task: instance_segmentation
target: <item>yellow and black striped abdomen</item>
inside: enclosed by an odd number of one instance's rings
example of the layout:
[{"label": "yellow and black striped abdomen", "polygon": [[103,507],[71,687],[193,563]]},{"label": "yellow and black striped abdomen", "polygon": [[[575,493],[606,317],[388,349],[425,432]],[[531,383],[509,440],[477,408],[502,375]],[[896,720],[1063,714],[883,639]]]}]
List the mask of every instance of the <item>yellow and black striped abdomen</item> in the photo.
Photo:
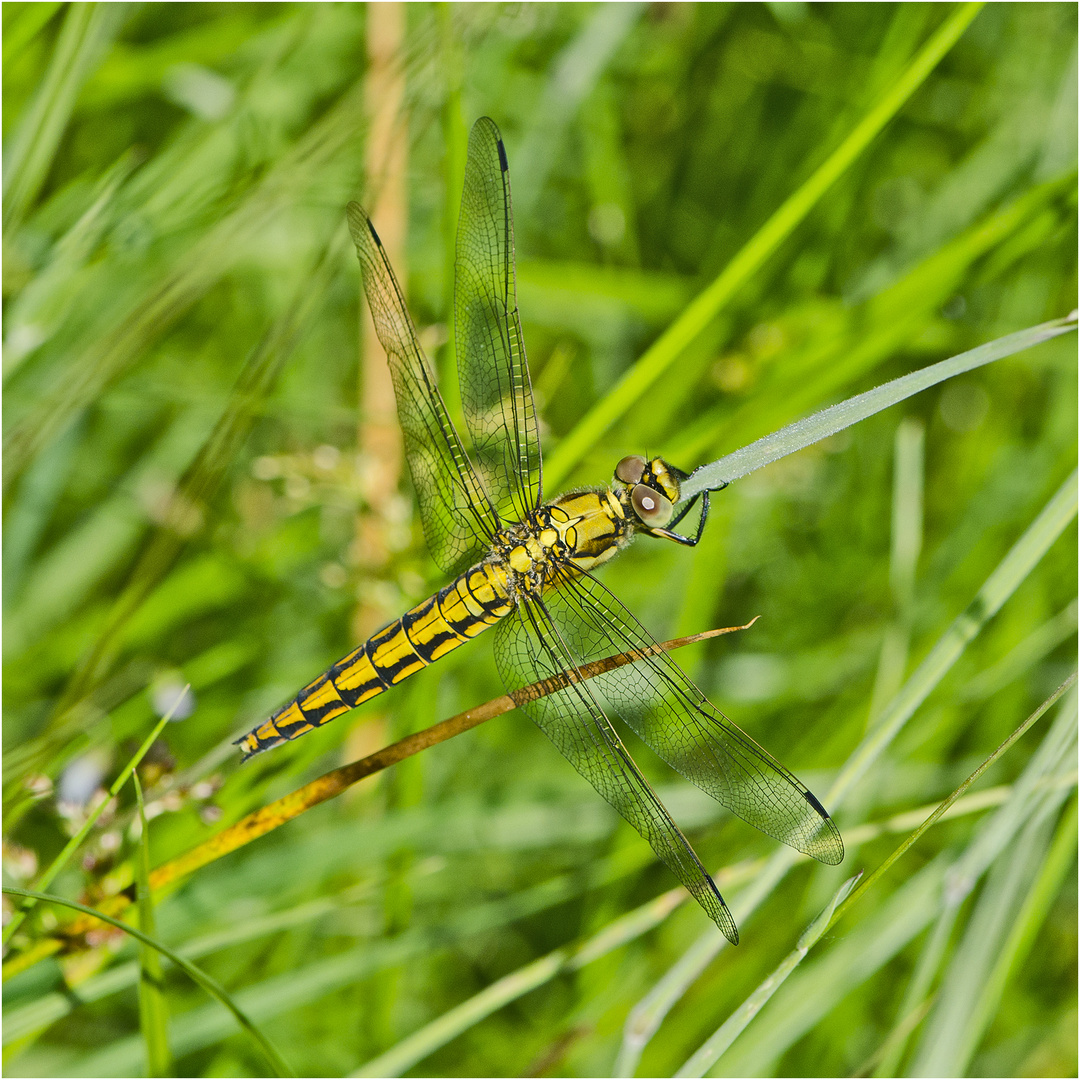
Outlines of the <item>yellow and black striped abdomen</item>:
[{"label": "yellow and black striped abdomen", "polygon": [[379,632],[299,692],[295,699],[237,742],[245,758],[310,731],[392,687],[489,628],[512,609],[503,567],[481,562]]}]

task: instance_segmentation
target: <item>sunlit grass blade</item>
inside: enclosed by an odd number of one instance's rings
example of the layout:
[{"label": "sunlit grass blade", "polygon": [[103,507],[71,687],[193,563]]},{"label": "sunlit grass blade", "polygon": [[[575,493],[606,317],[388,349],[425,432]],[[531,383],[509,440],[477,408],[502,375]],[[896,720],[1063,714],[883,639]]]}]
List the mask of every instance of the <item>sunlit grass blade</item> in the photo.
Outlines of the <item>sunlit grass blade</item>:
[{"label": "sunlit grass blade", "polygon": [[[566,898],[565,883],[551,882],[536,890],[536,903],[527,896],[512,899],[504,912],[491,906],[464,913],[452,923],[430,931],[416,930],[386,942],[369,944],[242,990],[237,996],[247,1013],[263,1021],[337,990],[387,966],[396,965],[442,943],[452,943],[457,933],[474,933],[505,918],[517,918]],[[392,1050],[393,1060],[380,1059],[379,1068],[393,1068],[407,1057],[419,1059],[495,1011],[564,971],[578,970],[648,932],[690,898],[683,889],[672,889],[608,926],[575,949],[558,949],[542,963],[532,964],[506,978]],[[223,1017],[204,1010],[175,1018],[172,1041],[180,1054],[202,1049],[228,1035]],[[48,1002],[15,1011],[6,1018],[5,1029],[13,1040],[69,1012],[71,1000],[57,994]],[[886,832],[906,831],[926,817],[927,810],[917,810],[847,832],[849,850]],[[88,1062],[96,1072],[137,1068],[140,1050],[137,1040],[121,1040]],[[267,918],[265,927],[244,925],[229,934],[185,946],[184,955],[194,956],[262,932],[271,932],[278,924],[275,916]],[[980,812],[1007,799],[1010,788],[1001,788],[968,797],[953,805],[946,817]],[[135,973],[110,972],[78,988],[88,1001],[130,985]],[[748,881],[762,869],[760,861],[723,869],[715,877],[725,891]]]},{"label": "sunlit grass blade", "polygon": [[967,609],[955,619],[883,713],[879,721],[853,753],[826,796],[827,805],[838,804],[862,777],[906,723],[990,618],[997,613],[1077,514],[1077,475],[1074,471],[1067,479],[991,574]]},{"label": "sunlit grass blade", "polygon": [[[900,1021],[882,1049],[882,1057],[874,1072],[876,1076],[895,1076],[913,1029],[905,1030],[907,1017],[928,1008],[934,983],[947,956],[949,943],[963,904],[977,880],[1011,840],[1020,826],[1025,805],[1055,776],[1053,771],[1062,754],[1068,747],[1073,719],[1064,713],[1054,722],[1059,738],[1045,740],[1001,808],[985,827],[978,841],[972,844],[951,871],[938,919],[917,962],[899,1011]],[[1070,786],[1076,784],[1076,774],[1063,774]],[[1067,702],[1065,710],[1075,707]]]},{"label": "sunlit grass blade", "polygon": [[667,892],[616,920],[578,947],[558,949],[499,980],[397,1044],[350,1075],[357,1077],[380,1077],[397,1076],[503,1006],[549,981],[561,972],[578,970],[648,931],[666,919],[671,912],[690,897],[680,886]]},{"label": "sunlit grass blade", "polygon": [[608,393],[561,442],[545,463],[545,481],[554,488],[566,479],[580,459],[619,417],[653,385],[726,305],[732,296],[761,266],[859,156],[925,80],[979,12],[982,3],[964,3],[954,11],[841,144],[779,208],[736,255],[721,274],[687,308]]},{"label": "sunlit grass blade", "polygon": [[[388,970],[458,945],[470,937],[492,931],[511,922],[549,910],[575,896],[588,887],[616,879],[638,867],[637,860],[613,859],[597,867],[594,875],[564,875],[510,897],[463,910],[436,926],[414,926],[395,937],[372,940],[250,985],[234,994],[234,999],[252,1020],[259,1022],[296,1010]],[[217,1006],[209,1004],[176,1016],[172,1026],[172,1043],[175,1053],[181,1056],[207,1048],[229,1036],[233,1023]],[[689,898],[680,888],[641,908],[634,919],[616,928],[614,940],[607,931],[591,940],[580,953],[564,950],[569,965],[591,963],[634,934],[644,932],[665,911]],[[114,1041],[80,1062],[88,1074],[114,1075],[137,1069],[143,1049],[135,1036]],[[13,1025],[12,1041],[71,1010],[71,1002],[54,1001],[49,1009],[14,1010],[5,1020],[5,1038],[8,1024]],[[189,957],[247,939],[248,927],[240,926],[230,932],[202,942],[191,942],[179,952]],[[79,994],[105,996],[131,985],[131,975],[120,979],[111,972],[79,986]],[[508,985],[519,990],[530,981],[525,977],[512,980]],[[274,918],[265,920],[261,933],[274,932]]]},{"label": "sunlit grass blade", "polygon": [[70,316],[71,296],[79,287],[78,278],[108,228],[116,224],[119,193],[141,160],[141,154],[135,149],[121,157],[95,184],[92,201],[76,222],[53,246],[48,262],[12,300],[5,318],[2,379],[4,384],[34,352],[58,332]]},{"label": "sunlit grass blade", "polygon": [[1077,316],[1071,315],[1019,331],[894,380],[807,417],[696,470],[682,487],[681,495],[685,500],[705,490],[719,488],[768,464],[840,431],[940,382],[1077,329]]},{"label": "sunlit grass blade", "polygon": [[35,903],[42,902],[54,904],[96,918],[130,935],[146,946],[154,949],[184,971],[200,986],[224,1005],[265,1056],[276,1076],[295,1076],[275,1048],[239,1008],[221,985],[213,978],[186,959],[140,930],[86,906],[57,896],[8,886],[4,886],[3,892],[11,895],[20,896]]},{"label": "sunlit grass blade", "polygon": [[833,924],[869,890],[912,845],[916,843],[923,833],[939,820],[960,797],[1004,754],[1050,709],[1059,701],[1061,697],[1075,686],[1077,676],[1075,672],[1047,699],[990,755],[965,780],[905,842],[852,892],[838,907],[832,917]]},{"label": "sunlit grass blade", "polygon": [[57,723],[62,726],[64,714],[102,675],[118,636],[152,589],[164,578],[185,546],[191,530],[183,528],[184,515],[202,515],[248,433],[260,409],[318,305],[323,302],[331,277],[338,269],[348,236],[343,225],[331,238],[310,275],[303,279],[294,297],[248,359],[221,416],[172,496],[169,517],[177,519],[154,533],[135,562],[127,585],[120,594],[99,636],[77,668],[70,685],[57,710]]},{"label": "sunlit grass blade", "polygon": [[1019,677],[1054,649],[1077,633],[1078,602],[1075,598],[1067,607],[1036,629],[993,665],[976,675],[961,691],[962,699],[970,701],[978,701],[986,699]]},{"label": "sunlit grass blade", "polygon": [[40,32],[62,5],[58,0],[47,0],[47,2],[29,5],[20,12],[17,18],[11,18],[4,27],[3,40],[3,61],[5,65],[18,56],[21,50],[25,49]]},{"label": "sunlit grass blade", "polygon": [[[164,980],[159,951],[140,943],[139,956],[139,1003],[140,1025],[145,1046],[147,1075],[153,1077],[166,1077],[172,1075],[172,1064],[168,1038],[168,1007],[164,992]],[[149,833],[141,784],[136,770],[132,777],[136,795],[140,831],[136,870],[138,910],[140,928],[151,938],[156,937],[153,899],[150,888],[150,868]]]},{"label": "sunlit grass blade", "polygon": [[[1060,802],[1047,797],[991,867],[986,881],[974,903],[940,985],[929,1018],[923,1029],[923,1041],[910,1066],[915,1075],[966,1075],[971,1057],[983,1034],[985,1018],[980,1022],[977,1005],[988,985],[989,975],[1002,957],[1008,933],[1029,884],[1039,878],[1046,861],[1049,839]],[[941,1073],[934,1071],[938,1064],[946,1067]]]},{"label": "sunlit grass blade", "polygon": [[69,6],[48,68],[31,105],[23,115],[9,151],[5,153],[3,214],[5,241],[11,230],[17,227],[42,186],[69,120],[78,90],[95,62],[101,57],[108,42],[126,15],[125,11],[116,5],[100,3],[80,3]]},{"label": "sunlit grass blade", "polygon": [[[397,1076],[490,1014],[564,971],[578,968],[653,927],[660,918],[666,918],[687,895],[678,888],[611,925],[577,950],[560,949],[498,981],[414,1034],[351,1075],[358,1076]],[[924,927],[932,915],[934,905],[913,899],[916,895],[927,902],[944,878],[945,864],[939,863],[926,868],[887,902],[885,913],[877,913],[872,926],[848,947],[843,963],[855,963],[863,978],[889,959]],[[799,947],[782,969],[782,978],[768,983],[733,1028],[726,1029],[715,1045],[726,1048],[798,965],[805,952],[828,931],[854,900],[854,879],[835,895],[833,902],[801,938]],[[945,817],[979,776],[1006,752],[1076,681],[1074,676],[1032,715],[971,776],[914,831],[869,881],[876,881],[930,826]],[[741,921],[777,882],[763,889],[762,879],[768,880],[768,865],[731,905]],[[684,954],[684,969],[678,972],[684,985],[700,974],[699,955]],[[880,834],[875,827],[847,835],[851,848]],[[614,1074],[633,1075],[627,1068],[636,1064],[637,1057],[625,1056],[625,1048]],[[804,862],[807,857],[784,851],[784,863]],[[891,822],[892,827],[909,828],[910,814]],[[725,890],[731,884],[722,872],[715,877]],[[700,1075],[712,1064],[702,1065],[702,1072],[690,1071],[679,1075]],[[762,894],[748,905],[746,892]],[[975,799],[974,810],[993,804]],[[1023,797],[1027,787],[1009,794]]]},{"label": "sunlit grass blade", "polygon": [[1031,782],[1040,771],[1046,776],[1067,768],[1076,757],[1077,699],[1074,691],[1064,703],[1052,728],[1031,762],[1012,799],[990,821],[966,854],[965,864],[959,865],[944,903],[958,909],[983,871],[994,868],[968,919],[964,933],[947,968],[912,1068],[917,1075],[926,1075],[939,1063],[947,1074],[961,1074],[981,1038],[988,1016],[984,1015],[994,998],[985,996],[993,973],[1001,961],[1008,967],[1008,943],[1027,885],[1041,877],[1054,820],[1068,795],[1068,789],[1039,789]]},{"label": "sunlit grass blade", "polygon": [[[552,879],[528,892],[463,912],[461,917],[432,931],[418,928],[392,943],[372,943],[335,959],[332,969],[303,974],[308,1001],[318,987],[333,989],[344,984],[338,978],[356,981],[382,964],[394,964],[456,940],[455,935],[479,932],[552,907],[595,885],[614,880],[654,857],[641,849],[633,861],[624,852],[608,867],[597,865],[593,881],[575,875]],[[77,1004],[100,1000],[138,984],[138,963],[122,963],[77,985],[78,1002],[68,993],[53,992],[4,1012],[3,1041],[6,1046],[42,1029],[69,1014]],[[261,917],[243,919],[228,928],[186,942],[177,950],[189,960],[305,924],[333,912],[372,891],[367,883],[337,896],[321,899]],[[845,842],[850,852],[883,835],[906,832],[918,826],[936,807],[925,807],[845,830]],[[945,820],[981,813],[1008,800],[1012,788],[1000,786],[960,798],[944,816]],[[718,877],[727,889],[754,877],[765,861],[755,860],[723,871]],[[277,983],[259,996],[264,1004],[248,1010],[263,1020],[276,1013],[260,1011],[271,1001],[276,1012],[293,1006]],[[206,1034],[205,1025],[184,1015],[179,1018],[180,1038],[187,1049],[194,1047],[188,1024]],[[293,973],[288,981],[295,986],[300,973]],[[130,1060],[137,1067],[137,1050],[131,1051]],[[338,959],[346,970],[338,973]]]},{"label": "sunlit grass blade", "polygon": [[884,633],[871,699],[868,722],[877,717],[886,701],[891,700],[902,684],[907,668],[914,611],[916,569],[923,540],[924,458],[925,427],[919,421],[909,418],[898,426],[894,442],[894,465],[890,563],[890,578],[895,606],[894,617]]}]

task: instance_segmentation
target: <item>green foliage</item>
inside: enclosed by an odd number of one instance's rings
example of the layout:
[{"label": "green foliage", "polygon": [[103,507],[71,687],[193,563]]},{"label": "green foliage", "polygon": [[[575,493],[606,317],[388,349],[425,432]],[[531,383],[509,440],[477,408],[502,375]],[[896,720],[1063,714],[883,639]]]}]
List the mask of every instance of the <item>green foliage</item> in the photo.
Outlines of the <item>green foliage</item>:
[{"label": "green foliage", "polygon": [[[142,850],[158,865],[327,769],[502,692],[486,640],[472,644],[349,716],[239,768],[231,741],[354,646],[357,609],[390,619],[440,585],[409,499],[371,507],[368,462],[357,456],[359,275],[344,233],[344,204],[365,195],[365,5],[12,5],[4,5],[5,880],[29,888],[93,815],[87,839],[46,891],[96,907],[137,880]],[[725,890],[743,934],[737,950],[677,895],[665,869],[522,716],[512,713],[434,748],[213,864],[153,901],[154,935],[219,985],[300,1075],[344,1075],[380,1061],[419,1075],[673,1075],[775,972],[847,878],[878,865],[914,825],[889,819],[939,803],[1076,667],[1076,525],[1060,501],[1076,462],[1076,340],[1069,334],[958,377],[744,479],[716,496],[704,543],[693,551],[641,539],[604,578],[659,637],[761,620],[679,657],[718,705],[823,796],[834,783],[849,856],[839,868],[801,864],[629,745]],[[574,484],[602,484],[625,453],[661,453],[688,470],[872,385],[1072,310],[1076,294],[1076,6],[988,4],[888,121],[777,236],[759,230],[829,162],[959,8],[931,4],[409,5],[403,66],[409,129],[407,291],[423,339],[447,371],[448,255],[468,123],[487,113],[503,128],[516,198],[520,305],[548,452]],[[1075,696],[1068,696],[993,767],[986,798],[962,800],[826,935],[712,1068],[727,1075],[1068,1075],[1076,1073]],[[145,1068],[136,944],[101,929],[26,967],[4,986],[7,1075],[138,1075]],[[233,1014],[163,959],[169,1047],[183,1076],[264,1075],[267,1061]],[[612,390],[718,279],[731,287],[638,396]],[[122,769],[189,682],[191,696],[140,765],[147,832]],[[61,910],[39,903],[12,935],[10,964],[48,940]],[[375,512],[387,519],[388,558],[373,563],[355,524]],[[610,426],[567,438],[597,414]]]}]

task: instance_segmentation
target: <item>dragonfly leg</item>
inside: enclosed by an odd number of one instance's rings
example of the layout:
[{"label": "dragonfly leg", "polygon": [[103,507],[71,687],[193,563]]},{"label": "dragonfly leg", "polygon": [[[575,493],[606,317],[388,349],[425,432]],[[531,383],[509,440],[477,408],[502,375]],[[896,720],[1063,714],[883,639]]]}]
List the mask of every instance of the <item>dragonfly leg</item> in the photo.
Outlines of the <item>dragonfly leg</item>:
[{"label": "dragonfly leg", "polygon": [[693,547],[697,545],[701,538],[709,510],[709,491],[705,491],[693,497],[674,519],[670,522],[670,526],[676,526],[697,502],[701,498],[701,514],[696,532],[693,537],[688,537],[674,531],[670,528],[656,528],[648,530],[649,534],[657,537],[671,540],[685,546]]}]

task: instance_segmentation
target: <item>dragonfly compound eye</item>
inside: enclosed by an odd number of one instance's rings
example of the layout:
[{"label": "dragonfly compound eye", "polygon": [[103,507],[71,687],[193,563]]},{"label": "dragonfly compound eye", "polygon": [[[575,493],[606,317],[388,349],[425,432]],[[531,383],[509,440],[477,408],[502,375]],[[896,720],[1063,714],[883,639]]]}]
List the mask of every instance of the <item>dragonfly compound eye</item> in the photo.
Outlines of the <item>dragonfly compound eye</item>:
[{"label": "dragonfly compound eye", "polygon": [[627,484],[637,484],[641,479],[647,464],[645,457],[635,455],[625,457],[618,462],[615,471],[615,478]]},{"label": "dragonfly compound eye", "polygon": [[666,526],[673,516],[674,508],[672,502],[663,495],[652,488],[639,484],[633,488],[631,499],[634,510],[643,523],[648,527],[659,528]]}]

